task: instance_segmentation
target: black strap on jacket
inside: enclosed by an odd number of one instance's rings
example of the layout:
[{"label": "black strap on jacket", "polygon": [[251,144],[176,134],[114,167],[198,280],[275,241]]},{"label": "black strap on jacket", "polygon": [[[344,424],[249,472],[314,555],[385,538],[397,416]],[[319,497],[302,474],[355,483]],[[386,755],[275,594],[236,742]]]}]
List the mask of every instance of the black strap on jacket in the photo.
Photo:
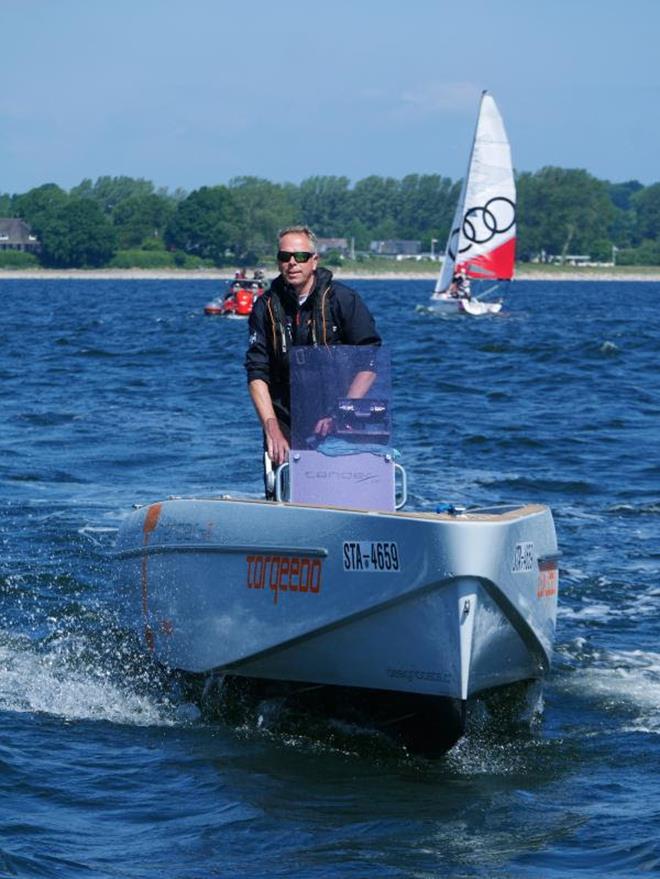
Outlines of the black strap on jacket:
[{"label": "black strap on jacket", "polygon": [[[293,337],[290,324],[278,293],[271,290],[266,304],[271,325],[273,349],[276,354],[285,355],[293,342]],[[329,342],[329,328],[331,324],[331,317],[329,301],[329,294],[331,290],[331,283],[322,291],[315,290],[311,295],[312,313],[311,330],[312,344],[315,348],[320,344],[327,346]]]}]

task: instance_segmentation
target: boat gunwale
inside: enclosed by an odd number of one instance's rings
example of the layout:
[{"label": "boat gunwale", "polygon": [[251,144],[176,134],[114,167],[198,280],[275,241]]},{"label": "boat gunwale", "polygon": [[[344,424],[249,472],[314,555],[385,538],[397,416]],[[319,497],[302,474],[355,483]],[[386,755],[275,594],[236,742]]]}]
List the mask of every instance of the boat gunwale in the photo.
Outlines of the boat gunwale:
[{"label": "boat gunwale", "polygon": [[[178,496],[169,498],[159,503],[200,502],[256,504],[271,508],[290,509],[321,510],[331,512],[344,512],[361,514],[365,516],[388,517],[404,519],[418,519],[426,521],[436,521],[464,524],[471,522],[492,522],[511,521],[542,513],[551,509],[546,504],[534,503],[525,503],[520,505],[504,504],[502,512],[492,512],[493,507],[477,508],[473,510],[466,509],[454,512],[444,510],[439,512],[416,510],[407,511],[401,510],[367,510],[360,508],[287,501],[272,501],[261,498],[244,498],[225,496]],[[151,503],[138,506],[137,509],[144,509],[154,505]]]}]

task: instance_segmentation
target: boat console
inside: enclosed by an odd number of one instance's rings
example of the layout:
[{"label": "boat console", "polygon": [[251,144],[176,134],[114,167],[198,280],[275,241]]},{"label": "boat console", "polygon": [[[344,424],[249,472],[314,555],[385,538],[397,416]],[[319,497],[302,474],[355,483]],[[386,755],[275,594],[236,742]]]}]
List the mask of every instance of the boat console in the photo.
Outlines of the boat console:
[{"label": "boat console", "polygon": [[292,425],[290,461],[279,468],[276,474],[276,500],[385,512],[403,508],[406,500],[406,473],[395,460],[398,454],[391,444],[391,369],[388,349],[380,347],[337,346],[333,347],[303,347],[294,349],[291,364],[291,403]]}]

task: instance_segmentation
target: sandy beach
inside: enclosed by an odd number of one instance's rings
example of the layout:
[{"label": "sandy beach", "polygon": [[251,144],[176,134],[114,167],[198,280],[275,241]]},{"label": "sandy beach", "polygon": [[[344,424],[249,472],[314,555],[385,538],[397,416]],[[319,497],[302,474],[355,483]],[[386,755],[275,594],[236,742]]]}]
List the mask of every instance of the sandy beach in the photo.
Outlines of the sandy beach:
[{"label": "sandy beach", "polygon": [[[63,280],[211,280],[226,281],[234,278],[234,271],[223,269],[180,270],[172,269],[137,269],[73,269],[65,270],[43,269],[16,270],[12,269],[0,269],[0,280]],[[639,281],[660,282],[660,268],[621,267],[615,270],[587,268],[582,270],[573,268],[563,270],[521,269],[515,273],[515,281]],[[334,276],[343,280],[433,280],[437,275],[437,269],[422,271],[364,272],[333,269]],[[266,272],[266,277],[274,276],[275,272]]]}]

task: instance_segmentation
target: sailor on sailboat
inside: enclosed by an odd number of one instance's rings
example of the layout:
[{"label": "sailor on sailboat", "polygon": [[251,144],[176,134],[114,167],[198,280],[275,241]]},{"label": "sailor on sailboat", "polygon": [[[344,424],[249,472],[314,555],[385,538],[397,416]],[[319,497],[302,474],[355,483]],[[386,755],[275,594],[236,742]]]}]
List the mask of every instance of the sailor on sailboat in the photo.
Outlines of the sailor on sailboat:
[{"label": "sailor on sailboat", "polygon": [[[515,184],[509,143],[500,113],[492,96],[485,90],[482,95],[478,119],[469,162],[448,239],[441,273],[428,307],[431,311],[477,315],[498,313],[502,307],[501,301],[485,301],[485,297],[497,289],[501,281],[510,281],[514,273],[516,228]],[[470,281],[495,281],[486,290],[475,295],[465,295],[466,286]]]}]

